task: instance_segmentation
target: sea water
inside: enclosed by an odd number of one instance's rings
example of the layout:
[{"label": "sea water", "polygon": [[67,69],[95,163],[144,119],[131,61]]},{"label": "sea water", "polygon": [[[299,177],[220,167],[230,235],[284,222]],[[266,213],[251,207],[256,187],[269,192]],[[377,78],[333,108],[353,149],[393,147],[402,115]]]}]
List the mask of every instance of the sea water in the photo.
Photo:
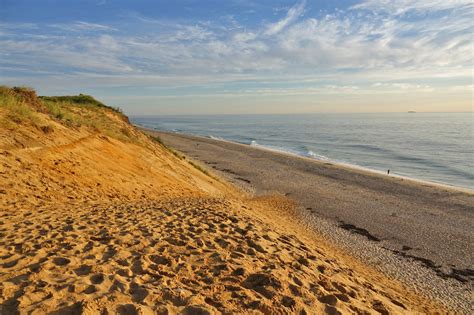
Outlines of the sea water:
[{"label": "sea water", "polygon": [[236,142],[294,154],[311,158],[347,164],[385,173],[390,169],[390,174],[410,177],[423,180],[474,189],[474,152],[473,113],[391,113],[363,114],[352,114],[241,115],[185,116],[164,116],[130,117],[133,123],[149,128],[197,135]]}]

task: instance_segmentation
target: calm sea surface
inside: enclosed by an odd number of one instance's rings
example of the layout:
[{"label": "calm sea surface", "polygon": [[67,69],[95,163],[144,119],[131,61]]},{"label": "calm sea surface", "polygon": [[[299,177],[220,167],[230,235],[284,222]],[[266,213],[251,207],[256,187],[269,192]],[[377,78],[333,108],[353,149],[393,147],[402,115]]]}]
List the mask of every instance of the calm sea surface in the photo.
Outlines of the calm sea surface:
[{"label": "calm sea surface", "polygon": [[237,142],[295,154],[322,160],[326,160],[353,165],[377,171],[386,172],[388,168],[394,174],[435,182],[470,188],[474,188],[474,113],[391,113],[389,114],[316,114],[294,115],[246,115],[130,117],[133,123],[150,128],[198,135]]}]

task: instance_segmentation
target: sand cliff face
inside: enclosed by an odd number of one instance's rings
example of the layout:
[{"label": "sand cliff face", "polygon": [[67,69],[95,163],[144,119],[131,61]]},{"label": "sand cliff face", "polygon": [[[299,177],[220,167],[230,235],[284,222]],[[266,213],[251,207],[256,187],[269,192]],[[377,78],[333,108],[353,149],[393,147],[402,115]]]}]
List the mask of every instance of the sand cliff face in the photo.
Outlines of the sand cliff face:
[{"label": "sand cliff face", "polygon": [[0,175],[2,179],[2,198],[0,204],[5,206],[12,201],[16,207],[20,205],[40,205],[47,202],[125,200],[166,195],[172,196],[184,193],[214,193],[220,190],[219,183],[200,172],[185,160],[177,158],[161,145],[139,132],[119,115],[111,111],[92,109],[73,104],[67,104],[73,110],[77,107],[81,110],[80,115],[91,120],[104,113],[108,123],[120,132],[115,138],[104,132],[113,129],[109,126],[101,128],[84,125],[67,125],[72,123],[65,122],[38,111],[31,105],[32,117],[28,117],[17,123],[8,118],[7,109],[0,107],[0,112],[8,122],[0,125]]},{"label": "sand cliff face", "polygon": [[2,88],[0,97],[0,172],[0,314],[32,313],[79,314],[119,313],[124,314],[182,313],[186,314],[235,313],[391,313],[432,312],[437,306],[339,252],[316,236],[300,229],[291,217],[294,206],[290,200],[276,196],[254,198],[245,195],[188,160],[135,129],[121,114],[107,108],[67,102],[57,103],[39,100],[31,91],[14,90]]}]

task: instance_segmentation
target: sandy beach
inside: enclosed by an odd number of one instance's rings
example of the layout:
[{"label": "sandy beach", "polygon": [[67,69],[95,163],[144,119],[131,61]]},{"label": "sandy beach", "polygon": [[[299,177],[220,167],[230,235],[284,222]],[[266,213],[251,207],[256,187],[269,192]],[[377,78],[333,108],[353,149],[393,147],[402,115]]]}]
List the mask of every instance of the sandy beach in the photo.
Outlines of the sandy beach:
[{"label": "sandy beach", "polygon": [[[33,90],[1,88],[2,102],[16,105],[0,107],[0,258],[0,314],[285,314],[395,314],[469,312],[467,301],[446,294],[444,301],[428,296],[357,257],[326,236],[332,234],[314,230],[310,220],[302,220],[301,207],[290,194],[286,196],[275,189],[255,194],[239,189],[208,165],[222,167],[217,164],[201,164],[191,151],[185,156],[176,150],[189,151],[176,141],[173,148],[163,143],[175,137],[198,147],[228,145],[175,136],[152,137],[135,128],[122,113],[87,96],[39,99]],[[235,154],[233,159],[223,152],[219,159],[227,159],[229,163],[256,155],[266,164],[265,153]],[[248,171],[260,171],[260,176],[238,175],[251,181],[271,179],[256,162]],[[358,248],[358,243],[351,243],[351,248]],[[331,198],[338,202],[335,192]]]},{"label": "sandy beach", "polygon": [[161,1],[101,0],[0,0],[0,315],[384,315],[450,314],[474,315],[474,79],[473,0],[361,0],[331,1],[287,0],[183,0]]},{"label": "sandy beach", "polygon": [[300,206],[298,214],[304,223],[312,222],[311,227],[326,237],[349,251],[356,256],[423,292],[440,300],[465,309],[471,308],[474,256],[474,236],[471,228],[474,222],[474,194],[469,190],[431,184],[377,174],[333,164],[229,142],[181,134],[158,132],[159,136],[168,144],[201,162],[240,186],[251,191],[256,195],[277,194],[290,198]]}]

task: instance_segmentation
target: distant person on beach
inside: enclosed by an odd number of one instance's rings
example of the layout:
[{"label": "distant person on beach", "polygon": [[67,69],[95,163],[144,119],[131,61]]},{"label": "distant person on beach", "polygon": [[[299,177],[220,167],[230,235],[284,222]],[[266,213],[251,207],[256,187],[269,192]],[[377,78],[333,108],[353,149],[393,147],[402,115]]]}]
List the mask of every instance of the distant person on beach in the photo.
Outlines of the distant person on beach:
[{"label": "distant person on beach", "polygon": [[388,169],[387,172],[388,176],[390,173],[390,169]]}]

